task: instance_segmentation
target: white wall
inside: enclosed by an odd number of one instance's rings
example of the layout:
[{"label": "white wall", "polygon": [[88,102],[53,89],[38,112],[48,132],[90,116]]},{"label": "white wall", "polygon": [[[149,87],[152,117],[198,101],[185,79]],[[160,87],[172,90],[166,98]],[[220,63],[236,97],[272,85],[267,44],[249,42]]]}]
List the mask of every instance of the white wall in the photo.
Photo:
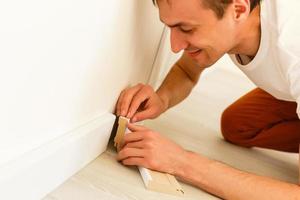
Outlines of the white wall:
[{"label": "white wall", "polygon": [[149,76],[162,31],[162,26],[159,22],[156,8],[152,6],[151,1],[131,0],[122,1],[118,0],[91,0],[87,1],[79,0],[54,0],[50,1],[38,0],[12,0],[1,3],[0,10],[1,27],[0,32],[0,89],[1,93],[0,106],[0,165],[14,156],[59,136],[106,112],[112,112],[119,92],[130,83],[145,82]]},{"label": "white wall", "polygon": [[139,82],[146,82],[149,78],[160,40],[163,28],[159,21],[158,12],[150,0],[86,0],[26,0],[8,0],[0,3],[0,126],[0,167],[21,157],[32,150],[38,148],[107,113],[113,112],[117,98],[121,90],[127,86]]}]

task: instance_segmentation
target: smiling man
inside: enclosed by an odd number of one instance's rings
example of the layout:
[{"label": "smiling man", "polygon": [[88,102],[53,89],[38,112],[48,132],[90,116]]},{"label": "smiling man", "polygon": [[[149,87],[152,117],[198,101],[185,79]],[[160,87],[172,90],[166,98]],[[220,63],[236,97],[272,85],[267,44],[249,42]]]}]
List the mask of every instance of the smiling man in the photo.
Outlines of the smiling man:
[{"label": "smiling man", "polygon": [[[126,116],[133,122],[155,118],[187,97],[197,83],[203,70],[212,65],[225,54],[229,54],[234,63],[256,84],[257,88],[242,97],[225,110],[222,116],[221,124],[222,134],[227,141],[245,147],[259,147],[290,152],[299,152],[300,132],[300,37],[299,13],[300,2],[296,0],[261,0],[207,0],[158,0],[156,3],[158,7],[161,21],[171,29],[171,45],[173,53],[184,51],[183,55],[174,65],[158,90],[154,91],[150,86],[141,84],[124,90],[120,95],[117,105],[117,115]],[[201,155],[188,151],[157,133],[144,127],[130,124],[131,133],[125,136],[125,145],[118,155],[118,159],[125,165],[137,165],[173,174],[185,181],[220,197],[226,199],[300,199],[300,186],[279,181],[237,170],[217,161],[211,160]]]}]

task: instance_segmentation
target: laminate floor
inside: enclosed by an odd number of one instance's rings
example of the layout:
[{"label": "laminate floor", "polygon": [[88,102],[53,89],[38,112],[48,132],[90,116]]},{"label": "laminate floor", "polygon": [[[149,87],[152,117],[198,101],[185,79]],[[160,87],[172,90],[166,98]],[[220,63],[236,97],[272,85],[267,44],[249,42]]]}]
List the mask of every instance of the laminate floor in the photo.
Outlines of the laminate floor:
[{"label": "laminate floor", "polygon": [[[170,138],[181,145],[185,148],[201,154],[213,159],[219,160],[229,165],[239,169],[293,183],[298,183],[298,154],[292,154],[256,148],[248,149],[236,146],[226,142],[222,138],[219,126],[221,113],[227,106],[240,96],[255,87],[246,78],[237,71],[232,72],[220,67],[218,69],[210,70],[203,75],[200,82],[189,97],[182,103],[162,115],[157,119],[148,121],[144,124],[151,128]],[[146,190],[144,186],[138,170],[134,167],[129,168],[122,165],[115,160],[116,153],[110,142],[107,150],[87,166],[47,196],[44,200],[83,200],[106,199],[112,200],[139,199],[145,200],[190,199],[219,199],[193,186],[181,183],[185,193],[184,197],[178,197],[150,191]]]}]

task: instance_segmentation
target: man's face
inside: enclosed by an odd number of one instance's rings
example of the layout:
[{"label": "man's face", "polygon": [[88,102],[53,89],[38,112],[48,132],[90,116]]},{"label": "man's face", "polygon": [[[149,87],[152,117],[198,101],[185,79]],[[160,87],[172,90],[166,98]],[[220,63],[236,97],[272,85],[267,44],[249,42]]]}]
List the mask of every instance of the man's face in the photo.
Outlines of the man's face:
[{"label": "man's face", "polygon": [[213,10],[203,7],[201,0],[159,0],[158,4],[161,21],[171,28],[171,46],[173,52],[177,53],[183,50],[201,66],[209,66],[213,64],[226,53],[235,46],[235,26],[233,16],[230,11],[226,12],[222,19],[218,19]]}]

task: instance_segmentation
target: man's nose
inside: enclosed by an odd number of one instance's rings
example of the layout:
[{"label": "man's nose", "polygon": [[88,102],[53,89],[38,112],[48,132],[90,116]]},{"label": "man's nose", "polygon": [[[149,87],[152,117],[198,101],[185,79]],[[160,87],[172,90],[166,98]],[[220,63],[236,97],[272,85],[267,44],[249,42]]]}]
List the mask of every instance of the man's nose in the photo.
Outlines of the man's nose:
[{"label": "man's nose", "polygon": [[174,53],[179,53],[180,51],[185,49],[186,47],[187,49],[188,44],[185,40],[183,34],[178,31],[180,30],[176,30],[175,26],[174,28],[171,28],[171,37],[170,35],[171,41],[171,48]]}]

